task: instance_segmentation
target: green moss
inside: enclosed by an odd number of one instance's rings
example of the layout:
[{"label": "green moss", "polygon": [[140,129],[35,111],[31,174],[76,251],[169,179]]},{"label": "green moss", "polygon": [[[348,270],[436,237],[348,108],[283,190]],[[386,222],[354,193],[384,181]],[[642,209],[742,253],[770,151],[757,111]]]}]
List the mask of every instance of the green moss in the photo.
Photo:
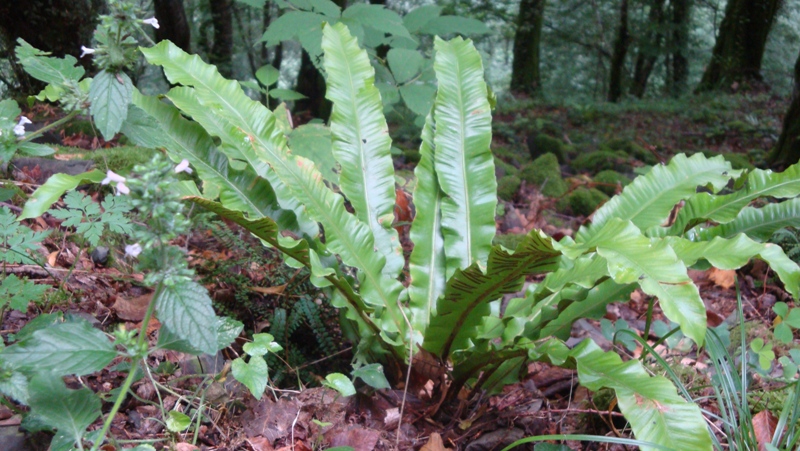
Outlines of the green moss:
[{"label": "green moss", "polygon": [[81,119],[74,119],[63,127],[64,132],[67,136],[82,133],[88,136],[99,136],[99,132],[94,129],[92,124],[90,121]]},{"label": "green moss", "polygon": [[600,173],[600,171],[613,169],[626,171],[631,169],[631,166],[628,155],[623,151],[600,150],[594,152],[584,153],[575,158],[570,164],[576,171],[585,172],[592,174]]},{"label": "green moss", "polygon": [[512,164],[506,162],[502,160],[497,157],[494,158],[495,166],[495,172],[498,178],[510,175],[518,176],[520,171],[519,169]]},{"label": "green moss", "polygon": [[559,163],[564,163],[568,149],[566,145],[560,140],[545,134],[540,133],[533,137],[529,137],[527,141],[528,146],[531,157],[534,160],[543,155],[550,153],[556,156]]},{"label": "green moss", "polygon": [[735,153],[720,153],[713,151],[707,150],[701,151],[706,157],[710,158],[721,155],[726,161],[730,162],[734,169],[754,169],[755,167],[751,162],[748,156],[743,154]]},{"label": "green moss", "polygon": [[60,146],[56,146],[57,154],[71,154],[75,155],[79,158],[91,160],[95,162],[95,166],[101,171],[110,170],[120,174],[127,174],[135,165],[148,163],[157,151],[153,149],[144,148],[135,146],[122,146],[118,147],[97,149],[93,151],[88,151],[84,149]]},{"label": "green moss", "polygon": [[627,186],[631,181],[628,177],[613,170],[604,170],[594,176],[593,181],[602,184],[595,187],[609,196],[616,194],[618,186],[623,187]]},{"label": "green moss", "polygon": [[406,164],[417,164],[420,160],[421,157],[419,151],[416,149],[407,149],[402,152]]},{"label": "green moss", "polygon": [[510,200],[519,189],[521,182],[520,178],[515,175],[507,175],[498,179],[497,183],[498,185],[497,192],[497,196],[501,199]]},{"label": "green moss", "polygon": [[522,167],[520,171],[520,178],[530,184],[537,186],[545,196],[558,197],[564,194],[568,188],[567,183],[562,179],[561,172],[556,156],[552,154],[546,154],[541,156],[532,162]]},{"label": "green moss", "polygon": [[526,236],[526,234],[512,234],[495,235],[493,241],[493,245],[501,245],[510,250],[515,250],[517,246],[521,243]]},{"label": "green moss", "polygon": [[609,199],[608,195],[597,189],[593,188],[589,189],[585,188],[578,188],[567,196],[559,201],[557,206],[560,210],[569,212],[576,216],[588,216],[592,213],[603,203]]},{"label": "green moss", "polygon": [[625,139],[615,139],[600,145],[600,150],[617,151],[621,151],[631,157],[650,165],[655,164],[659,162],[657,158],[654,154],[633,141]]},{"label": "green moss", "polygon": [[497,146],[492,149],[492,154],[510,164],[517,166],[521,166],[525,161],[530,161],[530,157],[527,153],[520,149],[508,146]]}]

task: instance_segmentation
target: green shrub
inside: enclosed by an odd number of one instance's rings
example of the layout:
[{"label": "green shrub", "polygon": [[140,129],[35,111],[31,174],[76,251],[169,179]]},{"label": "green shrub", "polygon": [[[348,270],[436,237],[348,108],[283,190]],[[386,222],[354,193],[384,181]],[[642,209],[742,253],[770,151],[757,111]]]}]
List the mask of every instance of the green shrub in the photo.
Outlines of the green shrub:
[{"label": "green shrub", "polygon": [[562,210],[569,210],[573,215],[580,216],[588,216],[594,212],[598,207],[609,199],[607,195],[598,189],[592,188],[589,189],[581,187],[572,192],[566,197],[558,202],[558,207]]},{"label": "green shrub", "polygon": [[596,188],[609,196],[612,196],[617,193],[618,187],[626,187],[631,181],[628,177],[613,170],[602,170],[593,177],[593,181],[601,185],[596,186]]},{"label": "green shrub", "polygon": [[568,190],[568,186],[561,176],[561,170],[555,155],[551,154],[546,154],[539,157],[532,162],[522,167],[520,171],[520,178],[530,184],[537,186],[545,196],[556,197],[562,196]]}]

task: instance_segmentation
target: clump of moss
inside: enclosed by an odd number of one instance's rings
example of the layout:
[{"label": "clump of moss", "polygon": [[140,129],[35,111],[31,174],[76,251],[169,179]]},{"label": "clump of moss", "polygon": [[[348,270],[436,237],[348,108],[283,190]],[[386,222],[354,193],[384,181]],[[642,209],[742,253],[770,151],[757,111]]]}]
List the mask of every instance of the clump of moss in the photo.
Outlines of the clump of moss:
[{"label": "clump of moss", "polygon": [[402,152],[403,157],[406,164],[417,164],[420,160],[421,157],[419,151],[416,149],[404,149]]},{"label": "clump of moss", "polygon": [[562,196],[568,190],[568,186],[561,176],[561,171],[556,156],[552,154],[546,154],[539,157],[532,162],[522,167],[520,171],[520,178],[530,184],[537,186],[545,196],[556,197]]},{"label": "clump of moss", "polygon": [[507,175],[498,179],[497,184],[497,196],[501,199],[510,200],[519,189],[521,184],[521,181],[519,177],[515,175]]},{"label": "clump of moss", "polygon": [[515,166],[521,166],[525,162],[530,160],[529,155],[518,147],[504,146],[497,146],[492,149],[492,153],[498,158]]},{"label": "clump of moss", "polygon": [[120,174],[128,174],[136,164],[145,164],[150,161],[157,150],[133,146],[123,146],[97,149],[93,151],[77,148],[59,146],[55,146],[58,154],[69,154],[74,155],[79,158],[88,159],[94,161],[96,167],[102,171],[108,169]]},{"label": "clump of moss", "polygon": [[509,233],[511,234],[495,235],[493,241],[493,245],[501,245],[510,250],[515,250],[517,246],[521,243],[526,236],[526,234],[519,234]]},{"label": "clump of moss", "polygon": [[594,176],[593,181],[599,184],[596,188],[609,196],[616,195],[618,187],[626,187],[631,181],[628,177],[613,170],[605,170],[598,173]]},{"label": "clump of moss", "polygon": [[598,151],[581,154],[570,163],[573,168],[578,171],[594,174],[604,170],[609,170],[613,169],[626,171],[631,169],[630,159],[624,151],[598,150]]},{"label": "clump of moss", "polygon": [[541,133],[527,138],[527,145],[532,159],[534,160],[548,153],[555,155],[559,163],[564,163],[568,148],[561,140]]},{"label": "clump of moss", "polygon": [[557,206],[561,211],[568,211],[577,216],[588,216],[594,212],[602,203],[606,202],[609,198],[606,194],[599,190],[594,188],[589,189],[585,188],[578,188],[563,199],[560,200]]},{"label": "clump of moss", "polygon": [[645,163],[651,165],[656,164],[659,162],[657,158],[654,154],[633,141],[625,139],[615,139],[600,145],[600,150],[621,151],[627,155]]},{"label": "clump of moss", "polygon": [[734,169],[754,169],[755,167],[751,162],[748,156],[743,154],[735,153],[720,153],[708,150],[701,151],[706,157],[710,158],[721,155],[726,161],[730,162]]}]

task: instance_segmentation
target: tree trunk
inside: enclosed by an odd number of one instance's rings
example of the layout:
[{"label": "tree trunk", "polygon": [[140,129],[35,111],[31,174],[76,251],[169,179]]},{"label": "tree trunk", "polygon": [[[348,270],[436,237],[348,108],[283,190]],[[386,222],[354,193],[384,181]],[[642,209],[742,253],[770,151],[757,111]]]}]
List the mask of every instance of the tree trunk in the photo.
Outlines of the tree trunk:
[{"label": "tree trunk", "polygon": [[154,0],[154,11],[160,27],[155,30],[156,41],[169,40],[187,53],[191,53],[191,47],[190,30],[182,0]]},{"label": "tree trunk", "polygon": [[664,26],[664,6],[665,0],[653,0],[648,13],[648,18],[647,31],[639,46],[634,67],[634,72],[631,89],[631,93],[638,98],[642,98],[645,94],[650,75],[661,52],[664,35],[663,24]]},{"label": "tree trunk", "polygon": [[622,94],[622,80],[624,69],[624,61],[630,42],[630,38],[628,28],[628,0],[622,0],[620,6],[620,20],[616,39],[614,43],[613,52],[610,64],[610,75],[608,97],[608,101],[613,102],[617,102],[620,98]]},{"label": "tree trunk", "polygon": [[791,104],[784,119],[782,132],[776,146],[770,154],[768,160],[771,166],[776,169],[780,169],[800,161],[800,55],[799,55],[794,68],[794,86]]},{"label": "tree trunk", "polygon": [[[106,0],[28,0],[24,2],[0,1],[0,34],[12,58],[17,39],[21,38],[38,49],[50,52],[57,57],[63,57],[68,54],[79,58],[79,63],[90,72],[92,68],[92,58],[80,58],[81,46],[91,47],[93,32],[98,20],[98,15],[106,11]],[[19,64],[11,63],[18,86],[9,87],[18,90],[20,94],[37,94],[44,87],[43,83],[28,76]]]},{"label": "tree trunk", "polygon": [[533,95],[537,94],[541,88],[540,63],[540,48],[543,17],[546,0],[521,0],[516,32],[514,41],[512,71],[510,87],[511,91]]},{"label": "tree trunk", "polygon": [[712,55],[710,62],[697,89],[698,92],[732,87],[736,84],[761,84],[762,80],[760,70],[768,35],[783,0],[729,0]]},{"label": "tree trunk", "polygon": [[673,27],[672,38],[672,52],[671,65],[672,65],[670,89],[672,95],[677,97],[685,92],[688,86],[689,64],[687,56],[688,49],[689,26],[691,15],[691,0],[672,0],[672,23]]},{"label": "tree trunk", "polygon": [[229,78],[232,74],[233,33],[232,16],[232,0],[209,0],[211,14],[214,33],[214,41],[209,56],[209,62],[216,65],[219,71],[224,76]]}]

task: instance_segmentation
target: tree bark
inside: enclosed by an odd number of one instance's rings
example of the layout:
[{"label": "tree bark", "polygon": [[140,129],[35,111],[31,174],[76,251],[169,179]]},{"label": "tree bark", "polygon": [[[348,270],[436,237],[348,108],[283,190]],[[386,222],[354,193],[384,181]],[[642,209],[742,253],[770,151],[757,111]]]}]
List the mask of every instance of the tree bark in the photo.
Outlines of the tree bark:
[{"label": "tree bark", "polygon": [[688,51],[689,26],[691,15],[691,0],[672,0],[672,23],[673,27],[672,38],[672,54],[671,63],[672,67],[670,89],[672,95],[677,97],[684,93],[688,86],[689,64],[687,55]]},{"label": "tree bark", "polygon": [[644,37],[640,43],[634,67],[634,72],[631,89],[631,94],[641,99],[645,94],[650,76],[661,53],[664,36],[664,6],[665,0],[652,0],[648,14],[648,19],[647,30]]},{"label": "tree bark", "polygon": [[734,84],[761,84],[763,80],[760,71],[767,38],[783,0],[729,0],[713,51],[711,60],[696,91],[699,92],[734,87]]},{"label": "tree bark", "polygon": [[511,91],[533,95],[539,93],[541,89],[540,58],[541,35],[544,11],[546,0],[521,0],[519,13],[517,21],[517,28],[514,41],[512,71],[510,87]]},{"label": "tree bark", "polygon": [[800,159],[800,55],[798,55],[794,69],[794,86],[791,104],[784,118],[783,127],[780,137],[776,146],[768,157],[768,161],[773,168],[778,169],[797,163]]},{"label": "tree bark", "polygon": [[[17,39],[21,38],[38,49],[50,52],[57,57],[71,55],[79,59],[79,63],[90,72],[92,68],[92,58],[80,58],[81,46],[91,47],[93,32],[98,20],[98,15],[106,11],[106,0],[28,0],[24,2],[0,1],[0,34],[12,60]],[[20,65],[12,63],[12,69],[19,85],[10,88],[18,90],[20,94],[37,94],[44,87],[43,83],[28,76]]]},{"label": "tree bark", "polygon": [[629,47],[630,39],[628,28],[628,0],[622,0],[620,6],[620,19],[616,38],[614,43],[612,56],[610,64],[610,73],[608,97],[608,101],[613,102],[617,102],[622,95],[622,81],[624,69],[624,60]]},{"label": "tree bark", "polygon": [[190,30],[182,0],[154,0],[154,8],[155,16],[160,26],[155,32],[156,41],[169,40],[187,53],[191,53],[191,47]]},{"label": "tree bark", "polygon": [[216,65],[219,71],[224,76],[229,78],[232,74],[233,33],[232,16],[232,0],[209,0],[212,22],[214,33],[214,39],[209,56],[209,62]]}]

